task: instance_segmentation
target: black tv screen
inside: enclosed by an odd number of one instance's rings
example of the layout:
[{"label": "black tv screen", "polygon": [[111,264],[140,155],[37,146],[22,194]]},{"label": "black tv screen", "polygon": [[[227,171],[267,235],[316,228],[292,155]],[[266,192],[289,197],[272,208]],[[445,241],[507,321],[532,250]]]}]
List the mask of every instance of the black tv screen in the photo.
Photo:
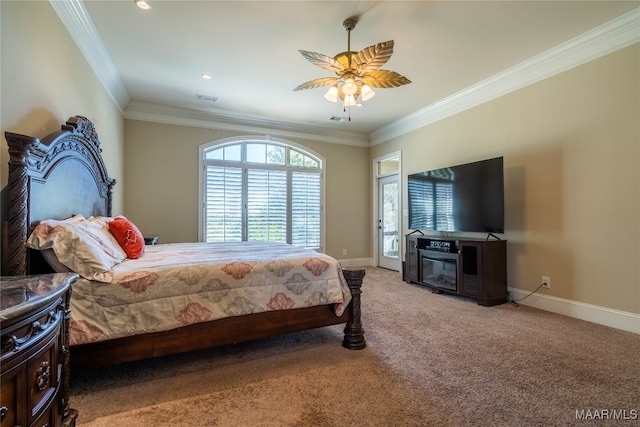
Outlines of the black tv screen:
[{"label": "black tv screen", "polygon": [[490,159],[412,174],[408,176],[408,229],[423,231],[504,233],[504,187],[503,156]]}]

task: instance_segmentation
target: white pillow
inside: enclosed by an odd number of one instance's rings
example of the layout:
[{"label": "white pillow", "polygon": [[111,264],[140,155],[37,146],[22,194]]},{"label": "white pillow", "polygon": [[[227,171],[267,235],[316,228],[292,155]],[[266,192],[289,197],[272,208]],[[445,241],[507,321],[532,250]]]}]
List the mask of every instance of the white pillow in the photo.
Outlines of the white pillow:
[{"label": "white pillow", "polygon": [[65,266],[87,279],[110,283],[114,275],[110,270],[126,258],[126,254],[109,231],[107,220],[103,218],[94,218],[86,219],[81,216],[75,216],[65,220],[46,220],[39,223],[27,241],[27,245],[31,248],[41,250],[52,249],[58,261]]},{"label": "white pillow", "polygon": [[69,268],[62,264],[60,262],[56,256],[54,251],[50,248],[51,249],[45,249],[40,252],[47,263],[52,269],[55,273],[68,273],[72,271]]}]

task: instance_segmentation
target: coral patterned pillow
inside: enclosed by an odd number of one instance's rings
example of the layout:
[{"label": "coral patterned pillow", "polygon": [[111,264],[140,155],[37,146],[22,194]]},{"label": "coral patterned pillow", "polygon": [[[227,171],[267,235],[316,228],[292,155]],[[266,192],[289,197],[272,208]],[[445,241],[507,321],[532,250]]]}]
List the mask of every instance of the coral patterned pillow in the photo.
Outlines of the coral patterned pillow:
[{"label": "coral patterned pillow", "polygon": [[137,259],[144,253],[145,247],[145,241],[143,236],[139,229],[130,221],[126,218],[122,216],[118,216],[108,223],[109,225],[109,229],[127,255],[128,258],[133,259]]}]

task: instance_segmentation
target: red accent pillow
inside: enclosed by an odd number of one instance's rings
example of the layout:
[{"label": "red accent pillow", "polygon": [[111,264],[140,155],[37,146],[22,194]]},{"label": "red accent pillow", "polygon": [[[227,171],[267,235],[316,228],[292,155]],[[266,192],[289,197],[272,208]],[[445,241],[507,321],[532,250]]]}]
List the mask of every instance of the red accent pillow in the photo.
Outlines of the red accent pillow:
[{"label": "red accent pillow", "polygon": [[116,217],[111,221],[109,223],[109,229],[117,241],[130,259],[137,259],[144,253],[145,247],[145,243],[143,235],[135,225],[125,217]]}]

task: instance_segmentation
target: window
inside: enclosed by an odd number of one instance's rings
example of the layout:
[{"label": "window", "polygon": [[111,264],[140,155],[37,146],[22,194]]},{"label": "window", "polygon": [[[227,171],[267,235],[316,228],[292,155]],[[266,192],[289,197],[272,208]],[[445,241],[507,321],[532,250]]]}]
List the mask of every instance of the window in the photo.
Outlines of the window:
[{"label": "window", "polygon": [[319,250],[322,246],[323,162],[319,157],[300,147],[281,141],[235,140],[231,142],[215,142],[201,147],[201,160],[203,164],[201,195],[203,207],[200,224],[202,240],[209,242],[257,241],[279,241]]}]

